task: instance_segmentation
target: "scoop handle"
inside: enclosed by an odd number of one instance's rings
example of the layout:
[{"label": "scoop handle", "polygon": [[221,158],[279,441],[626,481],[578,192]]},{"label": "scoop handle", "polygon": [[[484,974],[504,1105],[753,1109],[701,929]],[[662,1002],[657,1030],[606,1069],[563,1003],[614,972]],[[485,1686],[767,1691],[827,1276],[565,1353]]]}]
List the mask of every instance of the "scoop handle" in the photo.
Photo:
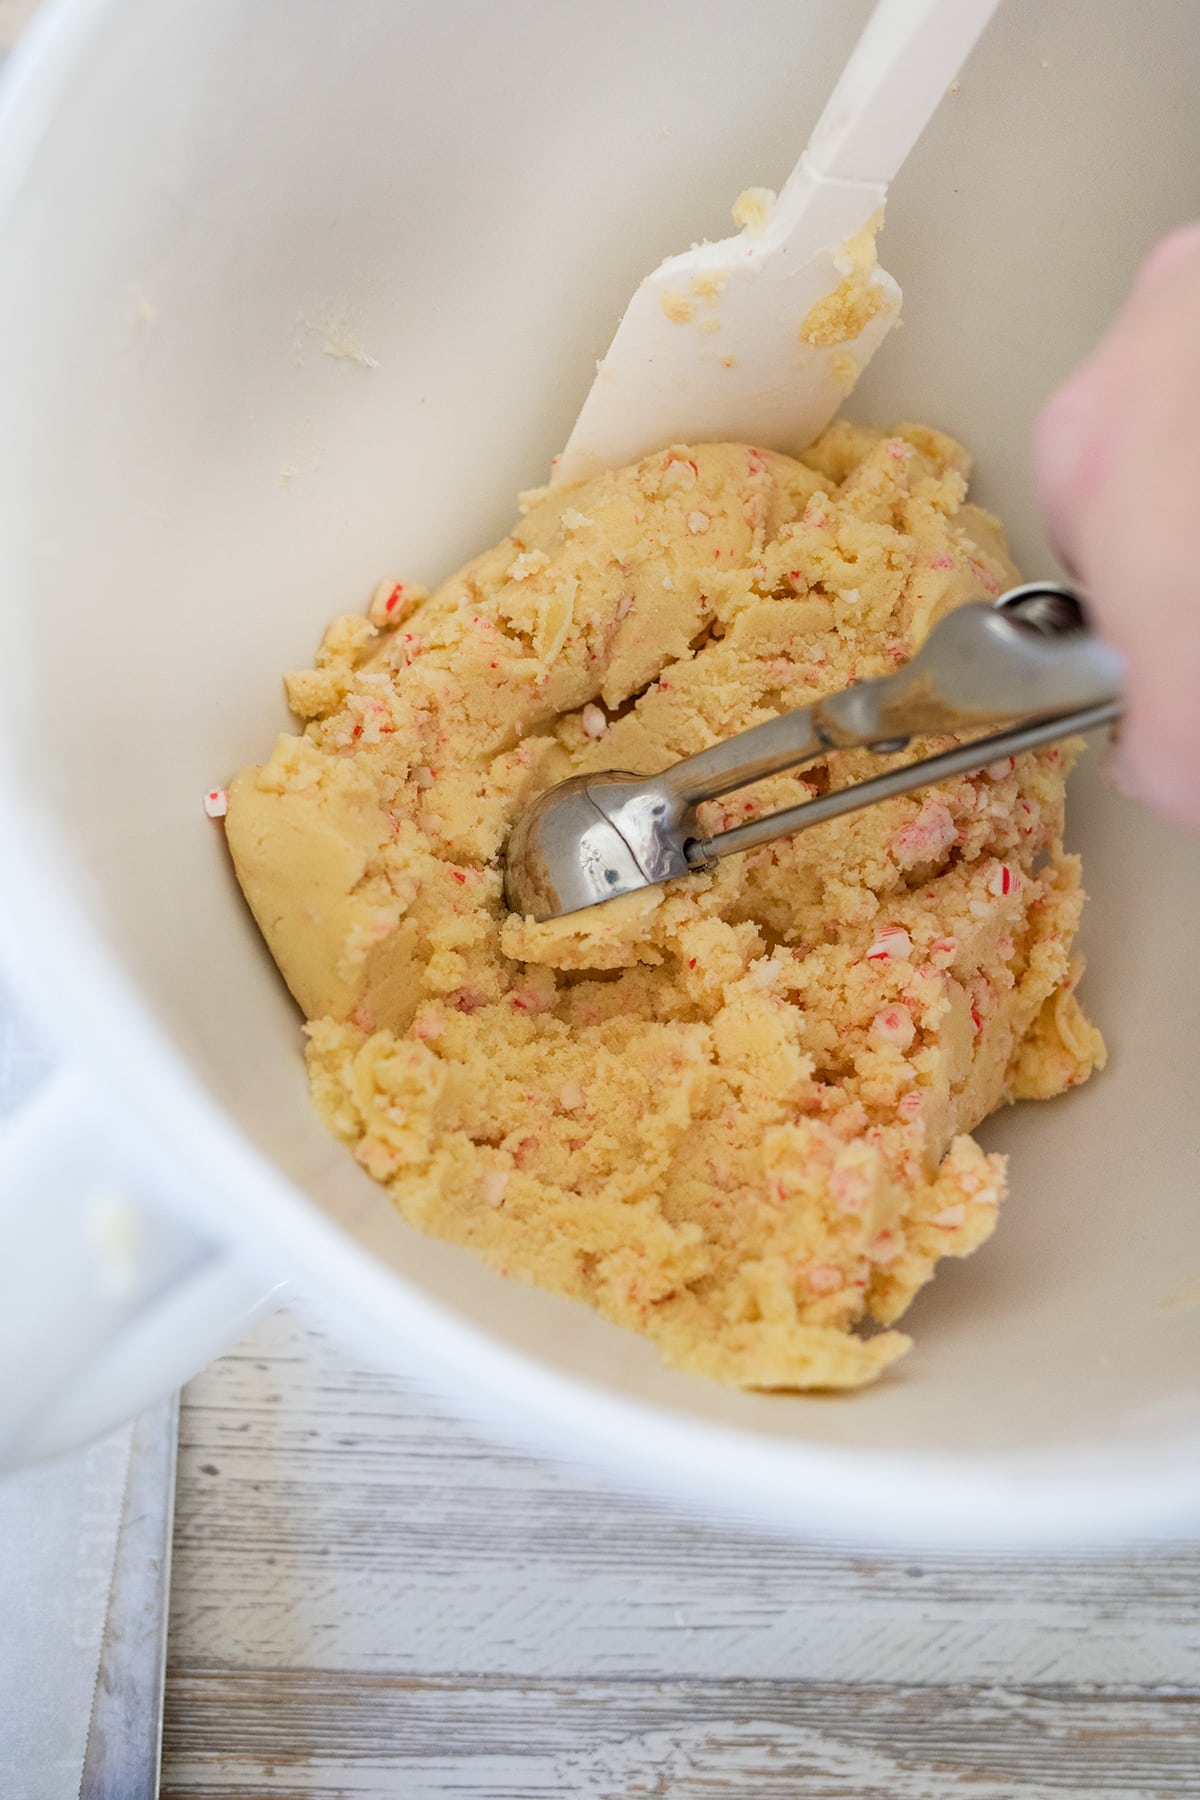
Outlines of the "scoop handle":
[{"label": "scoop handle", "polygon": [[[1087,630],[1080,602],[1071,590],[1049,583],[1031,583],[1008,592],[997,603],[971,602],[944,616],[911,662],[893,674],[868,680],[754,726],[671,766],[658,780],[683,816],[705,802],[800,766],[831,750],[860,747],[882,752],[899,749],[913,736],[973,732],[1021,721],[1031,725],[1109,703],[1121,693],[1123,670],[1118,654]],[[1057,604],[1065,615],[1053,620],[1046,607]],[[1007,746],[991,755],[1009,754]]]},{"label": "scoop handle", "polygon": [[887,799],[913,792],[938,782],[981,770],[994,760],[1019,754],[1072,735],[1084,733],[1115,721],[1121,714],[1121,701],[1114,697],[1087,708],[1009,729],[830,792],[806,802],[768,814],[705,839],[690,839],[684,850],[693,869],[703,869],[725,856],[748,850]]}]

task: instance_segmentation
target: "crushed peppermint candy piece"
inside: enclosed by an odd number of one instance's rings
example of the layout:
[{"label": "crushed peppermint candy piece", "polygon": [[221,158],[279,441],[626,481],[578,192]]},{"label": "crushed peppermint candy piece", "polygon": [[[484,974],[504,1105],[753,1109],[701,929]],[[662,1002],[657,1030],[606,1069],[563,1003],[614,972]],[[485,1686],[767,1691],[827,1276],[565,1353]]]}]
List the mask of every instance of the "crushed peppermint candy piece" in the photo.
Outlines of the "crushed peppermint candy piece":
[{"label": "crushed peppermint candy piece", "polygon": [[1000,592],[1000,582],[977,559],[969,558],[969,567],[986,593],[992,597],[998,596]]},{"label": "crushed peppermint candy piece", "polygon": [[575,1111],[584,1104],[585,1096],[583,1088],[576,1082],[567,1083],[559,1092],[559,1105],[566,1111]]},{"label": "crushed peppermint candy piece", "polygon": [[695,486],[698,479],[698,466],[694,459],[681,457],[670,454],[662,474],[661,483],[662,491],[667,493]]},{"label": "crushed peppermint candy piece", "polygon": [[813,1292],[819,1294],[833,1293],[842,1287],[844,1278],[841,1271],[833,1265],[813,1265],[807,1271],[808,1285]]},{"label": "crushed peppermint candy piece", "polygon": [[986,765],[985,772],[992,780],[1001,780],[1011,773],[1015,768],[1015,759],[1011,754],[997,759]]},{"label": "crushed peppermint candy piece", "polygon": [[583,707],[580,717],[581,725],[585,737],[593,740],[602,737],[608,728],[608,719],[601,707],[590,702]]},{"label": "crushed peppermint candy piece", "polygon": [[1018,873],[1007,864],[999,863],[990,872],[987,883],[989,891],[998,897],[1005,897],[1020,891],[1021,879]]},{"label": "crushed peppermint candy piece", "polygon": [[966,1215],[966,1207],[964,1203],[957,1203],[948,1206],[932,1218],[931,1223],[939,1229],[954,1229],[962,1224]]},{"label": "crushed peppermint candy piece", "polygon": [[868,1247],[866,1253],[868,1261],[884,1268],[897,1260],[905,1253],[906,1243],[903,1233],[897,1230],[884,1230],[878,1234]]},{"label": "crushed peppermint candy piece", "polygon": [[872,1021],[871,1032],[877,1040],[906,1050],[913,1042],[916,1030],[911,1014],[905,1006],[897,1004],[880,1010]]},{"label": "crushed peppermint candy piece", "polygon": [[907,931],[897,926],[889,926],[880,930],[866,954],[866,961],[880,962],[892,959],[907,961],[911,959],[913,951],[913,943]]},{"label": "crushed peppermint candy piece", "polygon": [[395,582],[385,580],[378,585],[373,594],[368,610],[368,619],[378,628],[398,625],[408,617],[420,602],[428,597],[428,590],[418,584]]},{"label": "crushed peppermint candy piece", "polygon": [[214,787],[205,794],[203,803],[205,812],[209,818],[220,818],[226,815],[228,808],[228,791],[223,787]]},{"label": "crushed peppermint candy piece", "polygon": [[873,1183],[870,1171],[861,1165],[837,1165],[831,1172],[829,1182],[830,1191],[840,1210],[849,1213],[861,1213],[870,1197]]},{"label": "crushed peppermint candy piece", "polygon": [[897,1111],[902,1117],[910,1119],[918,1116],[923,1109],[924,1101],[922,1094],[914,1089],[901,1096],[897,1103]]},{"label": "crushed peppermint candy piece", "polygon": [[690,534],[699,535],[708,531],[710,523],[709,514],[696,510],[689,513],[687,519],[687,529]]},{"label": "crushed peppermint candy piece", "polygon": [[435,779],[433,771],[429,766],[418,766],[413,769],[413,782],[418,789],[427,790],[433,786]]},{"label": "crushed peppermint candy piece", "polygon": [[898,829],[892,836],[891,848],[899,867],[906,869],[928,862],[934,862],[957,841],[957,828],[952,814],[943,802],[930,798],[925,800],[916,816]]},{"label": "crushed peppermint candy piece", "polygon": [[482,1180],[482,1198],[489,1207],[498,1208],[502,1205],[509,1179],[509,1170],[492,1168],[486,1171]]}]

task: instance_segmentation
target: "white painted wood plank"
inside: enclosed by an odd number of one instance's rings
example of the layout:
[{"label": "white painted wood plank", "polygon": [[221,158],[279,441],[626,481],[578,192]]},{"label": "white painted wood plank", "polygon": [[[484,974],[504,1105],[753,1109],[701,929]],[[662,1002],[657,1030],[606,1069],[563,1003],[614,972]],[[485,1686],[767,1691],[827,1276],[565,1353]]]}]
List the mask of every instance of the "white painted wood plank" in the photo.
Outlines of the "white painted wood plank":
[{"label": "white painted wood plank", "polygon": [[1158,1546],[1104,1561],[1005,1560],[935,1554],[889,1558],[762,1539],[607,1491],[590,1472],[550,1466],[497,1446],[455,1418],[435,1392],[355,1367],[300,1319],[283,1316],[189,1388],[184,1411],[172,1619],[188,1663],[420,1676],[459,1672],[512,1679],[764,1678],[827,1682],[1012,1683],[1200,1686],[1200,1550]]},{"label": "white painted wood plank", "polygon": [[298,1674],[228,1678],[177,1672],[178,1707],[167,1728],[165,1800],[292,1795],[433,1800],[450,1795],[491,1800],[624,1800],[643,1794],[690,1800],[751,1796],[758,1800],[1051,1800],[1152,1800],[1153,1796],[1196,1793],[1200,1695],[1155,1702],[1127,1693],[821,1686],[770,1682],[581,1684],[354,1679]]}]

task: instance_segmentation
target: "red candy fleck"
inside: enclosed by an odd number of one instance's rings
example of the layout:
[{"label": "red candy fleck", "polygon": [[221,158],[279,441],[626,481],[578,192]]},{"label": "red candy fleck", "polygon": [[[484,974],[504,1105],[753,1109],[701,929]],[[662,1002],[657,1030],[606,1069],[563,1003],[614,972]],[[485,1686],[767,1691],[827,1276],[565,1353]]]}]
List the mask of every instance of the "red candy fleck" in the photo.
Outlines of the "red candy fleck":
[{"label": "red candy fleck", "polygon": [[456,869],[452,871],[453,878],[460,884],[465,884],[467,880],[467,875],[462,871]]}]

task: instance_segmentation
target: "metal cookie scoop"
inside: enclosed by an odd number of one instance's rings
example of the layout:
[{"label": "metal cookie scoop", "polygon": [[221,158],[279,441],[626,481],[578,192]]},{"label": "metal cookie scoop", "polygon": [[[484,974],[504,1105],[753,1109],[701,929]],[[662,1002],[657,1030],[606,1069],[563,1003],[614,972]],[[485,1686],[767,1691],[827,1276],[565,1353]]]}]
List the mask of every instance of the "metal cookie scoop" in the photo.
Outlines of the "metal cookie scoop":
[{"label": "metal cookie scoop", "polygon": [[[506,851],[505,896],[511,911],[542,922],[639,889],[709,868],[719,859],[877,802],[985,766],[992,761],[1105,723],[1120,714],[1121,658],[1089,633],[1080,601],[1068,587],[1036,582],[1011,590],[993,604],[969,603],[944,617],[912,660],[892,676],[869,680],[738,734],[649,778],[615,772],[573,777],[542,794],[516,823]],[[977,732],[1001,724],[1006,729],[704,838],[696,818],[699,805],[840,749],[865,748],[881,755],[900,751],[914,736]]]}]

